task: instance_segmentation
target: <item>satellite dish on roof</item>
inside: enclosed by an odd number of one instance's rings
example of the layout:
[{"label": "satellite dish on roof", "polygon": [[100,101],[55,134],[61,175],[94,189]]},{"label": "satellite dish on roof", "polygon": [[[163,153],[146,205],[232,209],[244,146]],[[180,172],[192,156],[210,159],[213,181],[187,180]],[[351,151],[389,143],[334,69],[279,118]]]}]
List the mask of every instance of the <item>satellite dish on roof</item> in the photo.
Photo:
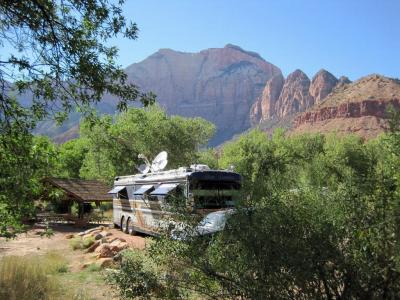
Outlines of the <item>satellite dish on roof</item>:
[{"label": "satellite dish on roof", "polygon": [[163,151],[159,153],[154,159],[151,166],[151,170],[155,172],[163,170],[166,166],[168,162],[168,158],[167,160],[168,155],[166,151]]},{"label": "satellite dish on roof", "polygon": [[142,164],[136,169],[138,169],[140,173],[145,174],[147,174],[150,170],[150,166],[146,164]]}]

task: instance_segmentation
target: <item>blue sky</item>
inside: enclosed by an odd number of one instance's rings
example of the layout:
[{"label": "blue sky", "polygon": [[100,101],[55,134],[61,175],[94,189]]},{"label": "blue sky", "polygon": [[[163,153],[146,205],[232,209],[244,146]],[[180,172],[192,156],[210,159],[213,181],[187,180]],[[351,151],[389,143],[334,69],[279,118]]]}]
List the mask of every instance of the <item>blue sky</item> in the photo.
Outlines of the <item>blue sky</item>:
[{"label": "blue sky", "polygon": [[115,40],[116,45],[120,48],[119,63],[125,67],[132,63],[141,61],[159,49],[166,48],[188,52],[196,52],[206,48],[221,47],[229,43],[237,45],[244,49],[257,52],[266,60],[280,67],[285,76],[299,67],[311,78],[320,68],[325,68],[336,76],[346,75],[353,80],[371,73],[377,73],[392,77],[400,78],[400,0],[329,0],[278,0],[274,1],[248,0],[204,0],[200,1],[188,0],[127,0],[124,10],[125,15],[137,23],[140,30],[137,41]]}]

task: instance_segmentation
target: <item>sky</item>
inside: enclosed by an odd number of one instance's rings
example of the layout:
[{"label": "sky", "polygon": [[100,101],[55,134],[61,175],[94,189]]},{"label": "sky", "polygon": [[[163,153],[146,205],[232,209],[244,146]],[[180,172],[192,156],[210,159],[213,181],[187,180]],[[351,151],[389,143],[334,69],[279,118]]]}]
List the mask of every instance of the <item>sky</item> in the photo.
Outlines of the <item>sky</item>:
[{"label": "sky", "polygon": [[127,0],[123,7],[125,16],[137,23],[140,31],[138,39],[134,41],[118,39],[112,41],[120,50],[119,63],[124,67],[144,59],[161,48],[166,48],[186,52],[196,52],[209,48],[220,48],[229,43],[239,46],[245,50],[257,52],[267,61],[279,67],[285,76],[297,69],[302,69],[310,78],[323,67],[338,77],[344,75],[353,80],[372,73],[376,73],[391,77],[400,78],[400,0],[264,0],[203,0],[199,1],[189,0]]}]

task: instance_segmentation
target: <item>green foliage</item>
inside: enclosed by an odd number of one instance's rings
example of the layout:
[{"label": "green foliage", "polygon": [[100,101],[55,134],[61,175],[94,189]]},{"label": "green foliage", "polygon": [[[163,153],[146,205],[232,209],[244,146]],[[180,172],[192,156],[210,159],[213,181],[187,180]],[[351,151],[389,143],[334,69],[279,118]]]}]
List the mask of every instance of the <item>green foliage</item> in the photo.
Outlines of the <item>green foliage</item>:
[{"label": "green foliage", "polygon": [[72,239],[69,242],[70,245],[73,250],[83,249],[82,240],[80,237],[76,237]]},{"label": "green foliage", "polygon": [[92,263],[94,264],[90,264],[87,268],[87,271],[92,272],[99,272],[101,270],[101,266],[98,264]]},{"label": "green foliage", "polygon": [[111,116],[104,116],[95,123],[84,123],[81,128],[81,136],[87,140],[88,149],[79,174],[85,178],[94,178],[108,181],[117,175],[136,173],[136,168],[143,163],[137,156],[141,153],[152,159],[159,151],[166,150],[169,155],[169,168],[190,164],[197,160],[197,152],[200,146],[205,144],[214,132],[214,127],[211,123],[199,118],[190,119],[176,116],[169,116],[157,106],[152,106],[146,109],[131,108],[126,112],[118,115],[114,123]]},{"label": "green foliage", "polygon": [[122,260],[119,269],[109,271],[107,278],[108,282],[116,286],[122,299],[132,299],[139,297],[142,299],[178,299],[176,291],[172,289],[166,288],[165,281],[160,279],[160,271],[158,267],[144,252],[137,250],[124,250],[122,253]]},{"label": "green foliage", "polygon": [[90,247],[95,242],[95,238],[93,237],[88,237],[84,239],[83,239],[80,237],[75,237],[69,241],[69,243],[72,249],[75,250],[82,249],[86,249]]},{"label": "green foliage", "polygon": [[64,143],[59,146],[58,163],[57,169],[58,169],[57,176],[64,178],[79,178],[79,173],[84,159],[89,147],[86,140],[82,138],[79,138],[68,141]]},{"label": "green foliage", "polygon": [[128,39],[136,39],[138,29],[135,23],[129,22],[122,13],[122,5],[124,1],[77,1],[71,0],[59,2],[49,1],[8,1],[1,1],[0,10],[2,47],[8,46],[14,52],[5,54],[0,64],[0,85],[1,89],[0,100],[1,105],[0,116],[0,123],[18,117],[13,109],[13,94],[22,94],[33,99],[30,109],[34,118],[42,119],[51,112],[57,121],[62,121],[77,105],[81,112],[90,113],[90,105],[99,101],[104,93],[111,93],[119,98],[118,108],[125,109],[130,102],[140,97],[144,104],[154,101],[154,95],[141,94],[135,85],[127,82],[127,76],[115,60],[119,49],[109,44],[109,40],[118,36]]},{"label": "green foliage", "polygon": [[[156,295],[160,285],[165,292],[171,291],[175,298],[196,297],[210,299],[394,299],[400,292],[400,183],[399,179],[400,161],[399,136],[396,130],[367,143],[355,136],[340,137],[333,135],[306,135],[286,138],[281,132],[277,132],[272,139],[267,139],[261,131],[255,130],[224,146],[219,162],[223,168],[233,164],[244,177],[244,198],[237,210],[229,219],[224,231],[211,237],[195,237],[183,243],[164,238],[155,240],[146,251],[149,265],[156,265],[157,269],[142,265],[137,267],[158,285],[148,285],[147,294]],[[137,273],[124,277],[124,286],[138,285],[142,282]],[[135,293],[129,297],[145,298],[141,293]]]},{"label": "green foliage", "polygon": [[205,149],[207,150],[202,150],[198,152],[199,157],[197,162],[200,164],[204,164],[208,165],[211,169],[215,169],[218,170],[219,168],[218,153],[213,149]]},{"label": "green foliage", "polygon": [[47,137],[34,137],[16,122],[13,126],[6,134],[0,134],[0,213],[3,217],[0,220],[0,235],[11,236],[22,229],[21,223],[21,219],[30,217],[34,214],[33,200],[38,198],[43,192],[42,178],[52,175],[57,161],[57,150]]},{"label": "green foliage", "polygon": [[93,237],[88,237],[82,240],[82,248],[85,249],[90,247],[95,242],[95,238]]},{"label": "green foliage", "polygon": [[31,218],[33,211],[33,201],[43,193],[43,187],[40,181],[43,177],[54,175],[69,177],[78,177],[85,149],[83,140],[68,143],[60,148],[59,162],[54,160],[58,151],[55,146],[43,137],[33,138],[31,133],[37,122],[46,118],[51,118],[58,122],[63,122],[70,112],[77,111],[90,118],[93,114],[93,106],[100,101],[105,93],[116,96],[119,100],[117,107],[121,110],[127,109],[128,104],[140,98],[141,102],[145,105],[155,102],[155,94],[142,94],[133,83],[127,81],[127,75],[115,61],[119,51],[109,43],[110,39],[120,36],[129,39],[136,39],[138,30],[136,24],[128,21],[122,13],[123,1],[77,1],[73,0],[61,1],[15,1],[8,0],[0,2],[0,49],[14,49],[9,53],[5,52],[0,63],[0,235],[11,236],[22,230],[21,220]]}]

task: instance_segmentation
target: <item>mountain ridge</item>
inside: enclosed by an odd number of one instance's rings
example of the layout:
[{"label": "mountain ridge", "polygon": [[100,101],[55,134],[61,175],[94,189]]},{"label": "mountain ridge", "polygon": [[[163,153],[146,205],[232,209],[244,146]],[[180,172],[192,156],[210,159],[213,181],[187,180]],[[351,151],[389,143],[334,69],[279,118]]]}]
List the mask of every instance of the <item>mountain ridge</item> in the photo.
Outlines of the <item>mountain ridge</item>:
[{"label": "mountain ridge", "polygon": [[[286,128],[293,133],[307,131],[318,132],[318,126],[322,125],[321,132],[326,132],[328,119],[321,120],[322,116],[330,116],[338,122],[338,116],[343,119],[343,101],[356,102],[359,94],[364,96],[360,101],[381,100],[386,101],[391,94],[400,99],[400,88],[396,88],[399,81],[374,74],[361,78],[353,83],[345,76],[337,78],[325,69],[321,69],[310,78],[301,70],[297,69],[285,78],[278,67],[265,60],[259,54],[228,43],[222,48],[211,48],[192,53],[163,48],[141,61],[130,65],[125,69],[129,80],[139,86],[144,92],[151,91],[157,93],[157,101],[169,114],[190,117],[202,117],[216,124],[217,132],[210,145],[214,146],[222,143],[256,125],[269,133],[278,126]],[[61,142],[78,136],[79,115],[74,114],[62,128],[56,128],[50,123],[41,124],[35,132],[49,134],[56,142]],[[115,113],[117,99],[106,94],[97,106],[99,113]],[[385,115],[377,113],[382,119],[376,122],[369,121],[363,125],[383,129]],[[309,113],[330,106],[338,107],[338,114],[321,111],[320,116],[316,113]],[[376,109],[382,109],[383,105],[378,105]],[[386,87],[383,94],[381,86]],[[373,117],[369,115],[359,117]],[[369,107],[367,103],[363,107]]]}]

